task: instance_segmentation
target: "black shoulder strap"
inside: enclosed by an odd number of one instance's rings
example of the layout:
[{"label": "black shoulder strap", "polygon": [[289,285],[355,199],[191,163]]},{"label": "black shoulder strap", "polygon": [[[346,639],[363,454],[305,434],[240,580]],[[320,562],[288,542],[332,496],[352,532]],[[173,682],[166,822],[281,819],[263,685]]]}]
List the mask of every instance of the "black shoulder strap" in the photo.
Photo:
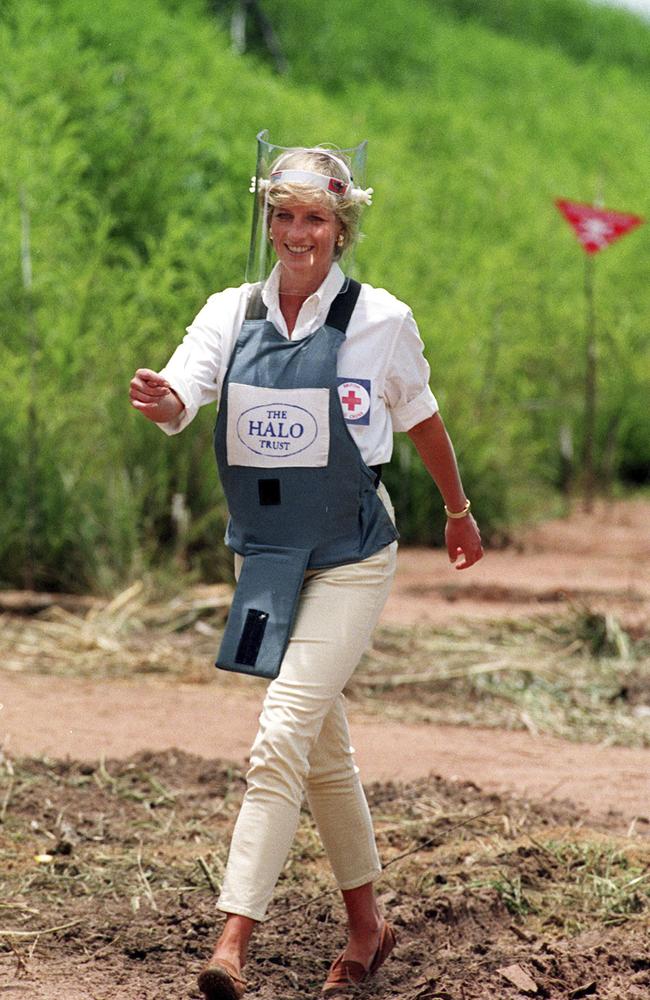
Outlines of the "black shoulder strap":
[{"label": "black shoulder strap", "polygon": [[358,299],[361,289],[361,285],[353,279],[348,278],[345,283],[341,291],[336,297],[332,303],[326,321],[326,325],[345,333],[352,314]]},{"label": "black shoulder strap", "polygon": [[[333,301],[326,320],[326,324],[345,333],[347,327],[361,290],[361,285],[353,279],[347,278],[343,288]],[[267,309],[262,299],[263,283],[258,283],[252,286],[245,316],[246,320],[265,319],[267,314]]]},{"label": "black shoulder strap", "polygon": [[250,293],[245,316],[245,320],[250,320],[265,319],[267,314],[267,308],[262,299],[262,293],[263,283],[260,282],[253,285]]}]

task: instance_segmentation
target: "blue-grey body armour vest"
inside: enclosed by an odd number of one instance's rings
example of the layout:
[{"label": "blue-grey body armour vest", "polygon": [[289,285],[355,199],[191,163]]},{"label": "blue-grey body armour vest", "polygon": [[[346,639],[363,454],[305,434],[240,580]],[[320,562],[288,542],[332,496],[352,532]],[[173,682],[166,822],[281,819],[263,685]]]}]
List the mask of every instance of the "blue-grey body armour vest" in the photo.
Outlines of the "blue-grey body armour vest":
[{"label": "blue-grey body armour vest", "polygon": [[325,325],[301,340],[286,339],[266,318],[248,318],[251,314],[266,315],[258,292],[254,293],[225,376],[215,431],[215,453],[230,515],[225,542],[245,558],[216,664],[220,668],[269,677],[277,676],[290,636],[305,571],[364,560],[395,540],[399,536],[376,491],[376,475],[365,463],[346,425],[338,393],[337,356],[361,288],[349,279],[331,306]]}]

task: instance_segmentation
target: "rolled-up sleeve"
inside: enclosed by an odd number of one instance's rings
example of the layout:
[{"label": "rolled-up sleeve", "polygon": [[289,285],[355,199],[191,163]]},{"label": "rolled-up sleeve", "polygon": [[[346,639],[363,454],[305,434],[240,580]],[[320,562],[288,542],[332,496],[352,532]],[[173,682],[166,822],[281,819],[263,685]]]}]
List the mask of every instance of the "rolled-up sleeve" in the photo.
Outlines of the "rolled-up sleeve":
[{"label": "rolled-up sleeve", "polygon": [[438,410],[438,403],[429,386],[430,368],[424,356],[424,346],[415,319],[409,309],[394,340],[392,352],[384,384],[384,396],[390,413],[394,432],[405,432],[424,420],[434,415]]},{"label": "rolled-up sleeve", "polygon": [[225,371],[232,348],[234,333],[241,326],[246,299],[241,289],[229,289],[211,296],[190,325],[183,340],[159,374],[167,380],[182,402],[185,408],[175,420],[157,425],[168,435],[178,434],[193,420],[201,406],[218,401]]}]

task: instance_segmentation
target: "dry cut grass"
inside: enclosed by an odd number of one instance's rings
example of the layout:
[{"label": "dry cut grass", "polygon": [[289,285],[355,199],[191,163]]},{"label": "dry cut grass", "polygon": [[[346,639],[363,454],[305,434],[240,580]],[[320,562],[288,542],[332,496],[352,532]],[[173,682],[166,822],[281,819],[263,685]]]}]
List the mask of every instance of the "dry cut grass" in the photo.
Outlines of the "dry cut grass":
[{"label": "dry cut grass", "polygon": [[526,729],[582,742],[594,741],[633,746],[650,746],[650,644],[647,639],[635,640],[626,634],[614,617],[597,614],[586,608],[575,608],[554,619],[542,618],[471,624],[448,629],[383,627],[379,629],[372,648],[353,677],[349,692],[366,711],[380,711],[397,719]]},{"label": "dry cut grass", "polygon": [[[349,684],[348,694],[362,709],[406,721],[424,721],[524,729],[579,741],[650,747],[650,639],[628,636],[615,617],[592,611],[587,607],[573,606],[554,617],[460,624],[452,628],[380,626],[371,648]],[[161,598],[139,582],[109,602],[94,601],[88,609],[69,610],[54,605],[32,616],[0,615],[0,669],[97,678],[117,678],[151,674],[188,683],[208,683],[212,677],[212,666],[232,594],[229,587],[198,588],[170,598]],[[236,686],[242,682],[233,674],[220,678],[225,686]]]}]

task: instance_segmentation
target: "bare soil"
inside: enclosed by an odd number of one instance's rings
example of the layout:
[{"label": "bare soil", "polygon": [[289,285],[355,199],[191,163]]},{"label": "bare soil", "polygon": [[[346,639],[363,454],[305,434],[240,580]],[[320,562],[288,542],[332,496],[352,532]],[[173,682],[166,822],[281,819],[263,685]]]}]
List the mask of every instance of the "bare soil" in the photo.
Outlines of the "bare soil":
[{"label": "bare soil", "polygon": [[[255,734],[263,689],[259,684],[223,691],[218,681],[209,686],[173,685],[168,682],[94,682],[84,679],[11,675],[2,679],[5,745],[14,754],[90,760],[100,757],[125,757],[144,749],[159,751],[174,746],[207,758],[220,757],[243,765]],[[451,781],[471,779],[487,791],[514,790],[535,799],[569,799],[592,815],[617,814],[621,830],[635,820],[650,833],[650,749],[571,743],[529,732],[393,722],[352,711],[351,728],[358,763],[365,781],[411,780],[433,773]]]},{"label": "bare soil", "polygon": [[594,610],[615,613],[633,634],[647,633],[650,628],[650,501],[640,499],[635,501],[599,502],[589,516],[577,507],[570,516],[543,523],[520,534],[509,547],[494,551],[468,571],[452,571],[440,550],[411,548],[401,550],[398,577],[384,614],[384,621],[399,623],[423,623],[448,624],[461,619],[519,618],[542,614],[552,616],[570,604],[587,605]]},{"label": "bare soil", "polygon": [[[522,997],[643,1000],[650,985],[648,942],[650,892],[642,876],[650,860],[649,841],[614,836],[604,823],[586,829],[581,813],[565,803],[536,804],[511,795],[487,795],[471,782],[451,783],[432,777],[409,783],[371,784],[368,790],[385,871],[378,885],[382,904],[397,929],[398,947],[382,971],[359,996],[413,1000],[499,1000]],[[0,994],[35,1000],[150,1000],[198,997],[194,981],[222,919],[215,913],[215,893],[226,854],[228,835],[244,789],[241,770],[174,750],[97,763],[16,761],[10,783],[5,774],[0,916]],[[261,999],[317,997],[329,964],[344,942],[343,913],[309,817],[305,816],[266,923],[259,928],[248,972],[250,995]]]},{"label": "bare soil", "polygon": [[[28,996],[34,1000],[144,1000],[197,997],[194,978],[218,926],[213,897],[243,786],[242,772],[264,688],[257,682],[206,675],[189,683],[162,676],[95,680],[71,661],[67,676],[53,676],[40,652],[16,643],[0,674],[0,738],[6,754],[0,790],[0,997]],[[371,987],[358,995],[423,1000],[504,1000],[523,996],[641,1000],[650,996],[647,881],[650,822],[650,749],[571,743],[525,731],[398,723],[356,710],[352,712],[353,736],[377,821],[384,861],[416,846],[418,851],[386,872],[382,885],[384,907],[398,927],[399,948]],[[466,573],[453,570],[440,550],[404,550],[384,623],[397,626],[554,617],[579,604],[615,616],[634,637],[647,637],[650,605],[650,502],[640,500],[606,505],[534,528]],[[317,996],[320,982],[343,939],[343,916],[333,896],[306,903],[332,884],[307,816],[278,892],[271,920],[260,929],[250,972],[250,993],[263,1000]],[[588,867],[606,842],[603,867]],[[488,819],[467,818],[492,809]],[[105,658],[121,654],[106,645]]]}]

